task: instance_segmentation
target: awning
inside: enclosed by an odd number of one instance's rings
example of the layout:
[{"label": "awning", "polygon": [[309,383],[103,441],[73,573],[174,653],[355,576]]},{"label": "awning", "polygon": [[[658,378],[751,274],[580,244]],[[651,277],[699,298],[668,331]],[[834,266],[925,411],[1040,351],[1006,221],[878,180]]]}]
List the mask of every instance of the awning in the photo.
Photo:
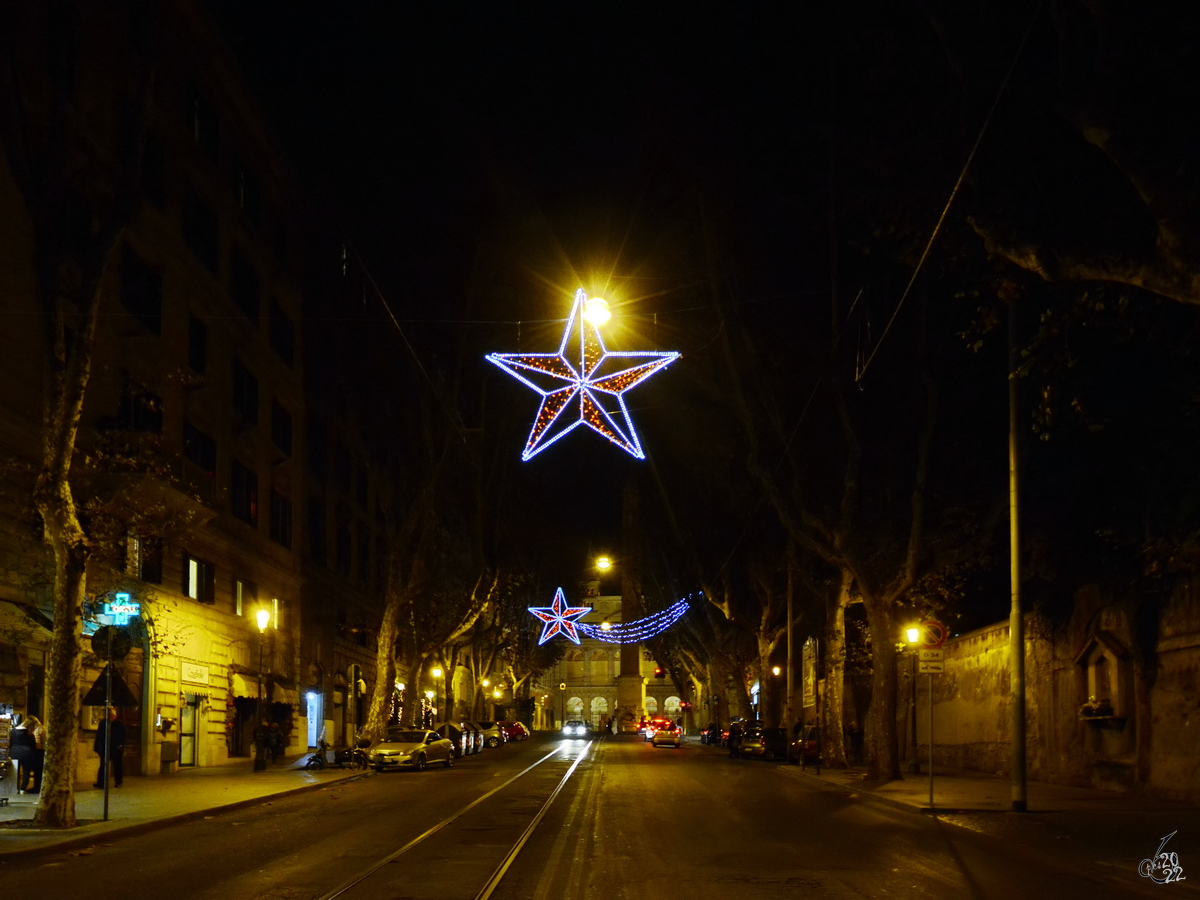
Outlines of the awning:
[{"label": "awning", "polygon": [[275,684],[271,697],[271,702],[278,703],[284,703],[296,705],[298,701],[298,696],[297,691],[284,688]]},{"label": "awning", "polygon": [[234,696],[249,699],[257,699],[259,696],[259,680],[254,676],[237,673],[232,673],[232,691]]}]

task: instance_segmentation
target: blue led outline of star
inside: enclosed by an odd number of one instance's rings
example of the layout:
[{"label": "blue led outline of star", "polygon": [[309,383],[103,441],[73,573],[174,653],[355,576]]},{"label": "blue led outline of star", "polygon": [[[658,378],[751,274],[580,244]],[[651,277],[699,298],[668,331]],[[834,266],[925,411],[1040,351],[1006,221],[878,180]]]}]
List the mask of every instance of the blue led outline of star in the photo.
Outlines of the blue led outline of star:
[{"label": "blue led outline of star", "polygon": [[[608,351],[597,328],[582,316],[582,309],[588,298],[586,291],[579,289],[557,354],[489,353],[485,358],[534,390],[542,397],[537,416],[522,454],[522,460],[527,461],[581,425],[586,425],[638,459],[646,458],[623,397],[624,393],[680,357],[676,351]],[[575,365],[565,355],[577,322],[579,333],[579,365]],[[609,359],[634,359],[642,361],[611,373],[599,374]],[[573,401],[577,401],[578,417],[556,433],[553,428]],[[526,376],[525,371],[566,383],[552,389],[543,388]],[[619,410],[611,413],[600,403],[597,393],[616,399]],[[588,418],[589,411],[608,428]],[[536,361],[550,361],[552,366],[540,365]],[[595,361],[589,365],[589,349]],[[613,419],[618,414],[624,427]],[[628,382],[618,388],[613,385],[624,381]]]},{"label": "blue led outline of star", "polygon": [[580,643],[575,620],[592,611],[590,607],[573,608],[567,607],[563,591],[560,586],[556,591],[551,607],[541,608],[529,607],[528,611],[544,623],[543,631],[539,641],[539,646],[556,635],[562,634],[577,644]]}]

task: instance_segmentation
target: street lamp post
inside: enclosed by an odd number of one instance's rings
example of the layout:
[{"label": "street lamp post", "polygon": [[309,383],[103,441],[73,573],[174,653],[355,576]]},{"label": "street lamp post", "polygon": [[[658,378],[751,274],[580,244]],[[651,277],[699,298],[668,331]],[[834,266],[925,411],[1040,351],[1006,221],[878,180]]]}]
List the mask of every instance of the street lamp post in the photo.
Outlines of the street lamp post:
[{"label": "street lamp post", "polygon": [[256,614],[256,621],[260,631],[260,655],[258,671],[258,695],[256,705],[255,740],[255,753],[253,767],[253,772],[266,771],[266,741],[268,736],[263,726],[264,686],[265,679],[264,666],[265,631],[270,620],[270,610],[261,607]]},{"label": "street lamp post", "polygon": [[431,675],[434,680],[434,702],[437,715],[444,722],[446,718],[442,711],[441,700],[441,686],[440,681],[443,677],[443,671],[440,667],[436,667],[431,670]]},{"label": "street lamp post", "polygon": [[911,774],[920,774],[920,767],[916,729],[917,725],[917,695],[916,680],[917,670],[916,666],[917,656],[915,648],[920,636],[919,627],[908,627],[906,631],[907,640],[910,645],[910,681],[911,695],[910,699],[911,713],[909,761],[909,770]]},{"label": "street lamp post", "polygon": [[565,697],[566,683],[561,681],[559,686],[560,694],[560,718],[559,727],[561,728],[565,723]]}]

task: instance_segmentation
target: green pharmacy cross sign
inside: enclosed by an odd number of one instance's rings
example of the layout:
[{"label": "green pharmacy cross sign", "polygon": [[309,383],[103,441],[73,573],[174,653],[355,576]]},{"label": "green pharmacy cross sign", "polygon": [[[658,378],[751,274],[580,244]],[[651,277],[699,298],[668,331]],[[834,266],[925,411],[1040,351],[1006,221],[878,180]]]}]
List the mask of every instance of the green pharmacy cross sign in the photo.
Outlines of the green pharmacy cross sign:
[{"label": "green pharmacy cross sign", "polygon": [[103,613],[111,617],[114,625],[128,625],[130,617],[136,617],[140,615],[140,604],[131,600],[131,594],[124,592],[114,592],[112,602],[105,602],[103,606]]}]

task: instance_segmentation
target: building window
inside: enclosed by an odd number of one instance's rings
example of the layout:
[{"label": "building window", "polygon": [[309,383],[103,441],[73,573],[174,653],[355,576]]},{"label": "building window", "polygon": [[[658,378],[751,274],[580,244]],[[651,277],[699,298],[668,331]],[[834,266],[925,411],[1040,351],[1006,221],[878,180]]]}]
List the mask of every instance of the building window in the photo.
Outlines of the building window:
[{"label": "building window", "polygon": [[195,558],[185,551],[183,555],[182,565],[183,579],[183,594],[202,603],[211,604],[215,602],[215,572],[214,567],[211,563]]},{"label": "building window", "polygon": [[360,465],[357,470],[356,475],[356,498],[359,505],[366,509],[368,506],[368,475],[366,467]]},{"label": "building window", "polygon": [[272,398],[271,434],[274,445],[286,456],[292,456],[292,417],[276,400]]},{"label": "building window", "polygon": [[147,391],[131,389],[122,394],[117,415],[117,428],[121,430],[143,433],[161,434],[163,423],[163,405],[161,397]]},{"label": "building window", "polygon": [[162,144],[154,136],[149,136],[144,144],[141,177],[142,190],[147,200],[154,206],[160,210],[164,209],[165,197],[165,156]]},{"label": "building window", "polygon": [[235,409],[249,425],[255,425],[258,421],[258,381],[236,357],[233,363],[233,404]]},{"label": "building window", "polygon": [[219,262],[219,233],[217,216],[199,198],[193,190],[189,189],[185,200],[184,217],[184,234],[185,242],[195,257],[214,275],[218,274]]},{"label": "building window", "polygon": [[334,457],[334,482],[336,487],[346,495],[350,496],[352,484],[352,474],[353,468],[348,450],[342,446],[336,446]]},{"label": "building window", "polygon": [[194,315],[189,315],[188,348],[188,366],[197,373],[202,374],[206,371],[207,357],[207,328],[203,322]]},{"label": "building window", "polygon": [[183,481],[202,501],[211,505],[215,501],[216,489],[216,446],[213,438],[202,432],[186,420],[183,429],[183,446],[184,452]]},{"label": "building window", "polygon": [[191,86],[187,90],[185,110],[194,142],[208,159],[215,165],[218,161],[219,147],[219,123],[215,111],[201,95],[195,87]]},{"label": "building window", "polygon": [[162,539],[152,538],[143,538],[131,535],[127,538],[126,551],[126,572],[144,583],[162,584]]},{"label": "building window", "polygon": [[233,587],[234,607],[235,615],[244,616],[246,610],[255,607],[257,599],[257,586],[252,582],[235,579]]},{"label": "building window", "polygon": [[236,153],[234,161],[234,189],[240,207],[252,225],[259,227],[261,220],[261,193],[257,179],[249,169],[245,160],[240,153]]},{"label": "building window", "polygon": [[273,541],[288,549],[292,548],[292,502],[274,490],[272,490],[270,500],[270,536]]},{"label": "building window", "polygon": [[338,573],[348,578],[351,572],[351,559],[352,537],[350,524],[344,520],[339,520],[336,527],[335,567]]},{"label": "building window", "polygon": [[366,587],[369,581],[370,538],[365,534],[365,527],[360,523],[359,528],[360,538],[359,536],[357,551],[357,574],[360,585]]},{"label": "building window", "polygon": [[142,260],[130,247],[126,246],[123,251],[122,272],[122,302],[126,309],[153,334],[161,336],[162,318],[162,275],[145,264]]},{"label": "building window", "polygon": [[292,322],[275,299],[270,302],[269,338],[271,347],[278,357],[289,367],[293,366],[294,350],[294,328]]},{"label": "building window", "polygon": [[200,471],[212,477],[216,475],[216,449],[215,440],[210,436],[202,432],[189,422],[185,420],[183,433],[185,458],[195,465]]},{"label": "building window", "polygon": [[259,321],[260,301],[260,289],[259,276],[240,250],[235,249],[232,254],[230,270],[229,293],[235,304],[257,327]]},{"label": "building window", "polygon": [[257,475],[235,459],[231,467],[231,510],[233,515],[252,527],[257,527]]},{"label": "building window", "polygon": [[318,564],[324,564],[327,557],[327,542],[325,512],[324,505],[318,497],[310,496],[308,500],[307,513],[307,526],[306,530],[308,555],[309,560]]},{"label": "building window", "polygon": [[305,447],[309,471],[319,479],[324,479],[326,475],[325,433],[316,420],[310,417],[307,428],[308,439]]}]

